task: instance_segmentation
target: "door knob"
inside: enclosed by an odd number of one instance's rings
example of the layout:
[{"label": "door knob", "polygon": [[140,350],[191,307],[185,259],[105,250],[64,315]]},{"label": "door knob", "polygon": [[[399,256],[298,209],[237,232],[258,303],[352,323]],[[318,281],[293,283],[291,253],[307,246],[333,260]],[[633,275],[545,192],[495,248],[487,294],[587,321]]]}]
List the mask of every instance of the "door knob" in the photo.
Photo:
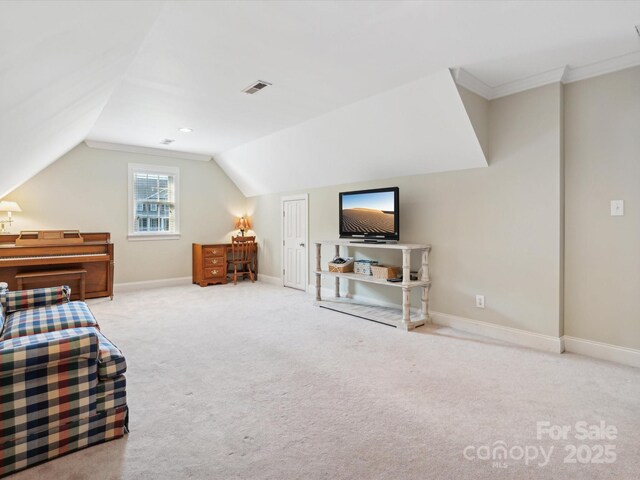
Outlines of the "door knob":
[{"label": "door knob", "polygon": [[299,246],[304,247],[305,245],[305,243],[300,243]]}]

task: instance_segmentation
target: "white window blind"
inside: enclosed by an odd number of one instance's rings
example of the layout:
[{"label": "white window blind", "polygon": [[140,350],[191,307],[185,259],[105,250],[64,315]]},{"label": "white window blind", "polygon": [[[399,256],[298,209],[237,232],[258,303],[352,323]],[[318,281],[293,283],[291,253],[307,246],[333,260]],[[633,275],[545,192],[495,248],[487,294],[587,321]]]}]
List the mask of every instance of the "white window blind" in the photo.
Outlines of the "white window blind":
[{"label": "white window blind", "polygon": [[146,165],[129,164],[129,239],[142,239],[175,238],[179,235],[178,220],[178,195],[179,173],[178,169],[174,167],[165,167]]}]

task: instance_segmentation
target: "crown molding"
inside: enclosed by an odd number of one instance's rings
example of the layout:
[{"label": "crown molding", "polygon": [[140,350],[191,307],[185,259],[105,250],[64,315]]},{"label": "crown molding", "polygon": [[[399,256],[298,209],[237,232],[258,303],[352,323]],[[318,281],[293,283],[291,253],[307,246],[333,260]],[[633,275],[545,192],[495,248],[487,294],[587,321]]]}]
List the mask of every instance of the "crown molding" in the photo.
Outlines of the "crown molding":
[{"label": "crown molding", "polygon": [[633,52],[603,61],[587,65],[569,68],[565,77],[562,83],[570,83],[613,72],[633,67],[640,65],[640,51]]},{"label": "crown molding", "polygon": [[493,88],[477,78],[459,66],[459,68],[450,69],[450,70],[455,82],[459,85],[483,97],[488,100],[492,99],[493,95]]},{"label": "crown molding", "polygon": [[144,154],[150,155],[201,161],[209,161],[213,158],[207,155],[185,152],[148,147],[121,144],[108,142],[96,141],[87,139],[83,142],[90,148],[115,151]]},{"label": "crown molding", "polygon": [[492,91],[493,95],[491,99],[495,99],[550,84],[561,82],[567,70],[567,65],[521,79],[506,83],[493,88]]},{"label": "crown molding", "polygon": [[606,74],[640,65],[640,50],[616,57],[587,65],[572,67],[567,65],[531,76],[496,86],[490,86],[460,67],[451,70],[453,77],[457,84],[479,95],[488,100],[492,100],[542,86],[560,82],[565,83],[570,83]]}]

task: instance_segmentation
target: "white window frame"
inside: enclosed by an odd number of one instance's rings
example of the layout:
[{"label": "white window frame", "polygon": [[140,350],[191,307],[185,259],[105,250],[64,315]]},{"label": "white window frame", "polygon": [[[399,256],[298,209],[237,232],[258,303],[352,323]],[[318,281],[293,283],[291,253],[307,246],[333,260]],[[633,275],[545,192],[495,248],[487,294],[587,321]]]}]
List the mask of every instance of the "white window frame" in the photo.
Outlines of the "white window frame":
[{"label": "white window frame", "polygon": [[[170,166],[161,166],[145,164],[128,164],[128,240],[132,241],[149,240],[176,240],[181,238],[180,230],[179,215],[180,192],[179,168]],[[135,230],[136,212],[133,190],[134,190],[134,184],[133,180],[136,173],[142,173],[164,175],[170,175],[174,177],[175,199],[175,216],[174,221],[175,231],[171,232],[138,232]]]}]

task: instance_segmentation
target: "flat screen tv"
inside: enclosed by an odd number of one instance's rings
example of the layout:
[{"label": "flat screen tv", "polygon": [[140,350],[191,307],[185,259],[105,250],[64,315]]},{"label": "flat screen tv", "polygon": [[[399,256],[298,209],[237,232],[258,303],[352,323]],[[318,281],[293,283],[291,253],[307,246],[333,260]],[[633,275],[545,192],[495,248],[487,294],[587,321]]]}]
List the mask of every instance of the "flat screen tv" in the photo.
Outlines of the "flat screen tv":
[{"label": "flat screen tv", "polygon": [[340,238],[349,238],[360,239],[353,242],[374,242],[399,241],[399,187],[393,187],[385,188],[345,192],[339,193],[339,220]]}]

